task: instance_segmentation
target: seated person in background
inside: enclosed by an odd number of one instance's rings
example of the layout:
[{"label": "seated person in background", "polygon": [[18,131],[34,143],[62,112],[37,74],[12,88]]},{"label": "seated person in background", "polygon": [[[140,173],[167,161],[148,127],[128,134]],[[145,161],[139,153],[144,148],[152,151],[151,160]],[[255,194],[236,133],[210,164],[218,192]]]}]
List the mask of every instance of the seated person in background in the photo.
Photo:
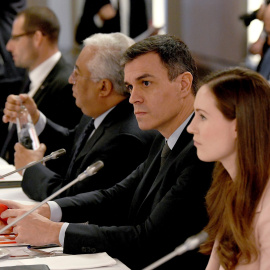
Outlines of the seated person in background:
[{"label": "seated person in background", "polygon": [[[13,23],[12,32],[11,36],[7,44],[7,50],[11,52],[16,66],[27,69],[30,77],[26,79],[24,88],[22,91],[29,94],[34,100],[40,110],[48,117],[57,123],[70,128],[74,128],[79,121],[82,114],[75,104],[75,100],[72,94],[71,86],[68,83],[68,78],[72,70],[71,66],[67,64],[58,48],[58,40],[60,28],[58,19],[51,9],[44,7],[37,6],[28,8],[18,13]],[[13,164],[14,160],[14,145],[18,141],[15,124],[10,129],[7,124],[5,130],[1,127],[1,134],[5,133],[5,139],[1,141],[0,150],[0,156]]]},{"label": "seated person in background", "polygon": [[112,4],[110,0],[98,0],[100,1],[85,0],[83,9],[81,17],[78,25],[76,30],[75,39],[78,44],[82,44],[83,40],[87,38],[87,37],[96,33],[101,33],[120,32],[120,24],[118,28],[111,20],[116,16],[117,11]]},{"label": "seated person in background", "polygon": [[217,161],[213,175],[213,183],[206,198],[210,221],[205,230],[209,234],[209,238],[201,248],[203,252],[211,255],[207,270],[232,269],[246,270],[263,269],[270,269],[270,248],[269,244],[270,232],[270,186],[269,182],[270,154],[270,142],[269,138],[270,130],[270,87],[268,83],[262,76],[255,72],[241,68],[234,68],[214,74],[205,80],[205,84],[200,88],[195,100],[195,116],[188,128],[188,132],[193,133],[198,156],[203,161],[210,162]]},{"label": "seated person in background", "polygon": [[[9,1],[1,1],[0,4],[0,119],[2,119],[4,106],[8,95],[12,93],[16,93],[20,88],[24,78],[26,70],[22,68],[16,68],[11,53],[7,51],[6,46],[11,34],[12,26],[13,21],[17,13],[22,10],[26,8],[26,0],[11,0]],[[7,133],[7,125],[0,121],[0,148],[6,137]]]},{"label": "seated person in background", "polygon": [[[26,70],[19,68],[15,67],[13,59],[11,54],[7,51],[6,46],[11,34],[12,26],[13,21],[17,13],[26,8],[26,0],[10,0],[8,1],[1,1],[0,4],[0,90],[0,116],[2,119],[2,109],[3,111],[5,101],[8,95],[17,91],[21,84]],[[2,140],[1,132],[0,134],[0,139]]]},{"label": "seated person in background", "polygon": [[270,80],[270,64],[269,66],[270,60],[270,5],[266,5],[268,6],[265,8],[263,19],[264,25],[264,31],[266,35],[266,37],[264,49],[262,57],[257,69],[258,72],[262,75],[268,80]]},{"label": "seated person in background", "polygon": [[104,33],[121,32],[133,38],[137,37],[148,29],[148,22],[146,5],[145,0],[100,0],[96,1],[90,0],[85,0],[83,11],[77,28],[75,38],[77,43],[81,44],[84,39],[93,34],[98,33]]},{"label": "seated person in background", "polygon": [[[16,241],[36,245],[54,243],[63,245],[65,253],[75,254],[82,253],[106,252],[110,255],[119,259],[133,270],[140,269],[172,251],[189,237],[201,231],[208,222],[204,198],[211,182],[213,164],[203,162],[198,159],[191,135],[187,133],[186,128],[193,116],[193,107],[194,97],[197,87],[197,69],[194,61],[186,45],[176,37],[167,35],[158,35],[146,39],[131,46],[124,55],[123,63],[125,67],[125,80],[127,88],[131,94],[129,101],[133,104],[136,117],[140,128],[144,130],[156,129],[161,133],[156,137],[147,159],[127,177],[117,184],[109,189],[101,190],[79,194],[75,196],[62,198],[46,204],[35,213],[30,215],[18,223],[14,228],[13,232],[17,234]],[[177,257],[165,264],[158,269],[176,269],[180,266],[184,269],[204,270],[208,260],[208,256],[200,254],[195,250]],[[2,218],[9,217],[8,224],[31,206],[24,206],[15,202],[1,200],[10,208],[1,214]],[[111,179],[116,171],[115,167],[111,172]],[[104,166],[97,174],[101,173],[109,163]]]},{"label": "seated person in background", "polygon": [[[73,130],[69,130],[54,123],[48,119],[45,128],[39,136],[41,142],[45,143],[50,152],[54,151],[60,148],[65,148],[69,154],[69,158],[65,160],[61,158],[47,163],[55,163],[62,167],[64,171],[61,175],[40,164],[27,169],[24,174],[22,184],[23,191],[33,200],[42,200],[73,180],[89,166],[100,159],[105,163],[105,168],[95,175],[73,186],[59,196],[69,196],[84,192],[110,187],[124,178],[142,162],[146,159],[151,145],[156,132],[140,130],[133,111],[133,107],[128,101],[129,93],[124,83],[124,73],[123,68],[120,64],[121,57],[127,48],[134,43],[132,39],[120,33],[98,34],[92,36],[84,41],[84,46],[76,62],[75,68],[69,79],[77,105],[84,114],[79,125]],[[16,168],[22,167],[30,162],[41,159],[46,148],[43,144],[37,151],[25,149],[21,144],[16,143],[15,164]],[[43,120],[32,99],[22,94],[21,98],[31,114],[35,123]],[[18,98],[9,98],[6,107],[4,120],[10,120],[8,114],[15,113],[18,105]],[[90,123],[90,130],[86,130]],[[91,129],[92,120],[94,120],[93,124]]]},{"label": "seated person in background", "polygon": [[[256,19],[263,21],[264,14],[266,7],[270,2],[270,0],[266,0],[265,3],[261,4],[260,8],[256,10],[249,14],[244,14],[239,17],[243,22],[246,27],[249,26],[252,21]],[[266,39],[266,35],[264,30],[263,30],[257,41],[250,45],[249,52],[252,54],[259,54],[262,56],[266,48],[265,47],[267,46]]]}]

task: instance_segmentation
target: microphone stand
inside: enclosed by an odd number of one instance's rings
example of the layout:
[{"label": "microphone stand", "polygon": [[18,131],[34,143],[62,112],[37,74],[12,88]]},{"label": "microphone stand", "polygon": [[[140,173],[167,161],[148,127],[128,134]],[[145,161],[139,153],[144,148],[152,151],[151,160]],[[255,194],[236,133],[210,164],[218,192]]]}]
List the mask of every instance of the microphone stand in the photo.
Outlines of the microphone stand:
[{"label": "microphone stand", "polygon": [[88,167],[87,168],[84,172],[79,175],[78,176],[78,177],[63,187],[38,204],[28,211],[21,216],[16,219],[12,222],[4,227],[0,230],[0,234],[4,233],[3,232],[11,227],[19,221],[33,212],[44,204],[51,200],[70,187],[80,181],[84,180],[86,177],[91,176],[97,173],[99,169],[101,169],[104,165],[105,164],[101,161],[98,161]]},{"label": "microphone stand", "polygon": [[171,259],[176,256],[181,255],[186,252],[190,250],[192,250],[199,247],[202,243],[206,241],[208,237],[208,235],[206,232],[202,231],[196,235],[190,237],[186,239],[186,241],[175,249],[174,251],[163,257],[155,262],[144,268],[141,270],[150,270],[154,269],[163,264]]},{"label": "microphone stand", "polygon": [[64,149],[60,149],[56,151],[51,153],[51,154],[46,156],[40,160],[31,162],[24,166],[15,170],[10,172],[3,175],[0,175],[0,179],[15,173],[30,167],[42,162],[46,162],[51,159],[56,159],[60,156],[66,153],[66,150]]}]

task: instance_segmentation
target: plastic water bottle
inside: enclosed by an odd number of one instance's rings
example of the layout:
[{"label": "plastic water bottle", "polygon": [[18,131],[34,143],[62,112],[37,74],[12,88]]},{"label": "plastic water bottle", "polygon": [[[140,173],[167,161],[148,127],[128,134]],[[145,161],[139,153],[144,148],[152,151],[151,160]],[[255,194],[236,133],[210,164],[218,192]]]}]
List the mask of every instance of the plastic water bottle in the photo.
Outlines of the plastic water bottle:
[{"label": "plastic water bottle", "polygon": [[25,148],[34,150],[38,149],[40,144],[39,141],[32,119],[27,109],[24,105],[21,105],[21,109],[20,110],[19,115],[16,120],[17,128],[18,140]]}]

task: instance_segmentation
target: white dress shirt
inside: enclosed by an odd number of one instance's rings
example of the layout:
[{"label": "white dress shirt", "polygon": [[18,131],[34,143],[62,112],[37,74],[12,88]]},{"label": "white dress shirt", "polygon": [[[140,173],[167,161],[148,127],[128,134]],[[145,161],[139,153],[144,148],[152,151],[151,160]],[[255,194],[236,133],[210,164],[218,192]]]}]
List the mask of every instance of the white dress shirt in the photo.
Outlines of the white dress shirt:
[{"label": "white dress shirt", "polygon": [[57,52],[29,73],[29,77],[31,81],[30,88],[28,95],[32,98],[40,87],[43,82],[61,57],[61,52],[59,51]]}]

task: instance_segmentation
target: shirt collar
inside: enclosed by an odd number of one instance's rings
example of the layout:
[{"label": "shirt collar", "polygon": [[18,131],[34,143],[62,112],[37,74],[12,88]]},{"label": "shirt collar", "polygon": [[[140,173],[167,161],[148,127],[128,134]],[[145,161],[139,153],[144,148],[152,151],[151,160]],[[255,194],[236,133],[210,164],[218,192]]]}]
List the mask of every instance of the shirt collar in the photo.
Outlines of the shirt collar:
[{"label": "shirt collar", "polygon": [[99,116],[94,120],[94,124],[96,130],[102,122],[109,113],[115,106],[111,108]]},{"label": "shirt collar", "polygon": [[167,142],[170,149],[172,150],[177,141],[187,124],[190,120],[193,115],[193,113],[180,125],[168,139]]},{"label": "shirt collar", "polygon": [[31,81],[31,88],[35,88],[39,87],[48,75],[55,65],[59,60],[61,57],[61,52],[59,51],[53,55],[42,63],[40,65],[30,72],[29,73],[29,77]]}]

